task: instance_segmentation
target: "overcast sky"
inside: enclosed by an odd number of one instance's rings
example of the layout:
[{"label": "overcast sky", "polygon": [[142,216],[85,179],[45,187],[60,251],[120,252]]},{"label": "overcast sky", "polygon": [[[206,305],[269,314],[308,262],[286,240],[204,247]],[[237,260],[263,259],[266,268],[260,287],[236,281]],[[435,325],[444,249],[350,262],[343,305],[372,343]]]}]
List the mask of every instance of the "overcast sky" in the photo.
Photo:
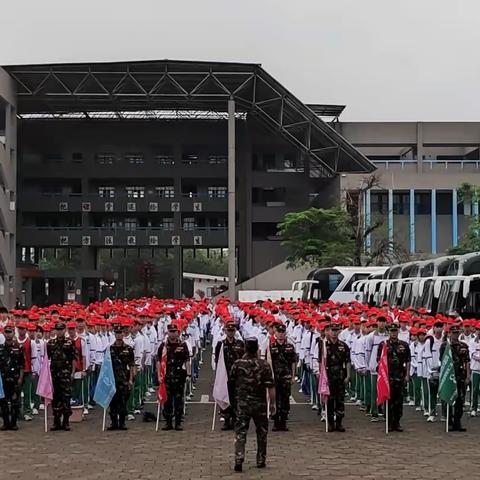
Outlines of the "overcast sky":
[{"label": "overcast sky", "polygon": [[343,120],[452,120],[480,121],[480,2],[476,0],[151,0],[84,0],[80,1],[56,0],[0,0],[0,65],[28,63],[157,59],[244,61],[259,63],[304,102],[346,104]]}]

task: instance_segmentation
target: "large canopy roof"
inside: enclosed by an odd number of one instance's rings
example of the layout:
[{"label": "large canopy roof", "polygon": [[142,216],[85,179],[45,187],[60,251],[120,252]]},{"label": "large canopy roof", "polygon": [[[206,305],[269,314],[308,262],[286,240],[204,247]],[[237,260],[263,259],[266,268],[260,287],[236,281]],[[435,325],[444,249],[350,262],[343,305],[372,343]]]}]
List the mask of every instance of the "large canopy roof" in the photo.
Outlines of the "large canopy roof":
[{"label": "large canopy roof", "polygon": [[198,110],[223,112],[227,111],[227,99],[234,98],[236,105],[236,110],[256,117],[272,130],[283,137],[309,158],[310,172],[311,177],[332,176],[340,172],[371,172],[376,168],[369,160],[319,117],[326,115],[337,117],[343,111],[343,106],[305,105],[257,64],[184,61],[161,60],[155,61],[26,65],[3,67],[17,82],[17,109],[19,116],[35,114],[66,114],[85,113],[84,118],[89,116],[87,112],[123,112],[173,110]]}]

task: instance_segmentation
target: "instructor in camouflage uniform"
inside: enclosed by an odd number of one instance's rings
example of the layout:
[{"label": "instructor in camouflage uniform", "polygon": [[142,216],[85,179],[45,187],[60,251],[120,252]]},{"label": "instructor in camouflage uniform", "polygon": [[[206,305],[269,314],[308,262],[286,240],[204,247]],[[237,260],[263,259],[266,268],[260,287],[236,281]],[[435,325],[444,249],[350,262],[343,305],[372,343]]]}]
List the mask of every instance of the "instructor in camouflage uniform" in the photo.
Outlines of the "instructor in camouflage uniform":
[{"label": "instructor in camouflage uniform", "polygon": [[256,427],[257,439],[257,468],[264,468],[266,464],[268,424],[266,397],[266,391],[268,391],[270,406],[270,414],[275,416],[276,408],[275,392],[271,368],[266,361],[258,358],[258,339],[246,339],[245,346],[245,355],[234,363],[230,375],[230,379],[234,386],[236,411],[235,436],[235,471],[241,472],[245,454],[246,435],[252,418]]},{"label": "instructor in camouflage uniform", "polygon": [[18,430],[17,423],[17,419],[19,414],[21,389],[23,381],[24,361],[24,350],[22,345],[20,345],[14,337],[14,326],[8,325],[4,328],[5,343],[0,346],[0,373],[3,385],[4,393],[4,398],[0,400],[0,404],[3,421],[3,425],[0,430]]},{"label": "instructor in camouflage uniform", "polygon": [[52,407],[54,418],[54,424],[51,430],[54,431],[62,430],[69,431],[69,417],[72,415],[71,406],[72,384],[74,372],[74,361],[76,357],[76,349],[73,341],[69,338],[65,338],[65,325],[62,323],[55,324],[56,338],[49,340],[47,347],[47,352],[51,362],[51,371],[53,387],[53,394]]}]

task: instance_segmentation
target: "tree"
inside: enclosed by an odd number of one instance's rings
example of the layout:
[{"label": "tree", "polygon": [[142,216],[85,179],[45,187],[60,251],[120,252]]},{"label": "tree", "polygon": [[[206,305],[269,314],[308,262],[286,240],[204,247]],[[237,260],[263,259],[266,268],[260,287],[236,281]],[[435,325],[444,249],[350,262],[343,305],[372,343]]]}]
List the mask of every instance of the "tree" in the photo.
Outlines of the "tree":
[{"label": "tree", "polygon": [[326,209],[312,207],[306,211],[289,213],[285,215],[284,221],[278,225],[278,235],[283,240],[282,244],[287,247],[289,254],[286,259],[290,268],[306,265],[314,267],[330,266],[334,264],[352,264],[355,246],[351,236],[350,219],[350,214],[343,209],[338,207]]},{"label": "tree", "polygon": [[193,249],[185,249],[183,256],[183,268],[184,272],[205,274],[217,276],[228,276],[228,254],[220,255],[220,249],[213,249],[209,257],[207,254],[207,249],[195,249],[195,253]]}]

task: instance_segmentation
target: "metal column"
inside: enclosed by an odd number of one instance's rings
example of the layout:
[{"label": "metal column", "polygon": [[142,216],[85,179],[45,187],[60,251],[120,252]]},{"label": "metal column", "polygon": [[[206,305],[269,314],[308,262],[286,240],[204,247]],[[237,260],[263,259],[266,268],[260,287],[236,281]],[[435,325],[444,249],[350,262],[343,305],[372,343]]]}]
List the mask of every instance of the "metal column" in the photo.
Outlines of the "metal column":
[{"label": "metal column", "polygon": [[457,211],[458,205],[458,199],[457,190],[453,188],[452,193],[452,245],[457,247],[458,243],[458,209]]},{"label": "metal column", "polygon": [[236,278],[236,204],[235,177],[236,179],[235,158],[235,101],[231,97],[228,101],[228,250],[229,254],[228,259],[228,281],[229,297],[232,302],[236,299],[236,292],[235,290]]},{"label": "metal column", "polygon": [[394,239],[394,222],[393,201],[393,190],[389,188],[388,193],[388,240],[392,243]]},{"label": "metal column", "polygon": [[409,205],[409,229],[410,251],[411,254],[415,253],[416,246],[415,237],[415,190],[410,188]]},{"label": "metal column", "polygon": [[431,192],[431,253],[436,255],[437,251],[437,230],[436,207],[436,189],[432,189]]},{"label": "metal column", "polygon": [[[372,191],[369,190],[365,191],[365,226],[366,228],[370,227],[371,223],[371,192]],[[367,234],[365,241],[365,244],[366,252],[370,254],[371,248],[371,234]]]}]

